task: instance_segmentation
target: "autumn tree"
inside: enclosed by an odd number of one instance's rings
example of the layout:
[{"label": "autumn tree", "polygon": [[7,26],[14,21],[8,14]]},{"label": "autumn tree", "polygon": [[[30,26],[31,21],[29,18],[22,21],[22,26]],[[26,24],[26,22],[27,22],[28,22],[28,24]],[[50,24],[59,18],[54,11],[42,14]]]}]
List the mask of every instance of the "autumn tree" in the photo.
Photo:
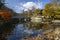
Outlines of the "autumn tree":
[{"label": "autumn tree", "polygon": [[46,4],[44,8],[43,13],[44,16],[48,16],[52,18],[55,18],[57,14],[58,16],[60,14],[59,9],[60,11],[60,3],[55,0],[54,1]]},{"label": "autumn tree", "polygon": [[41,13],[43,12],[39,9],[36,9],[35,8],[34,13],[35,16],[43,14]]},{"label": "autumn tree", "polygon": [[52,8],[53,4],[51,3],[47,3],[49,4],[46,4],[43,11],[43,15],[46,16],[51,16],[53,9]]}]

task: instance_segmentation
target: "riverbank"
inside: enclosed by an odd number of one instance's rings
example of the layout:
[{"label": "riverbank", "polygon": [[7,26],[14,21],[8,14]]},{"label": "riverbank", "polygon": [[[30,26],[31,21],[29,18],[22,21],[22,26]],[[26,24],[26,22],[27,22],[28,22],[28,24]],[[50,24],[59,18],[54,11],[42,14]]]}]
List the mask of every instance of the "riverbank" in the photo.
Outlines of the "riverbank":
[{"label": "riverbank", "polygon": [[32,37],[26,37],[26,39],[22,38],[21,40],[60,40],[60,27],[57,27],[53,29],[46,30],[41,34],[36,35],[38,36]]}]

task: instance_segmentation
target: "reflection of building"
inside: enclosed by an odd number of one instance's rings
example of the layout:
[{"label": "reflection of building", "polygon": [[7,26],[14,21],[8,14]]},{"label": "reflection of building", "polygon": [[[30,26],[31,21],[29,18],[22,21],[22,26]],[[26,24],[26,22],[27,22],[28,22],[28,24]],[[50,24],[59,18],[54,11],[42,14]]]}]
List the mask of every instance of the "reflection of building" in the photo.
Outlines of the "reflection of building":
[{"label": "reflection of building", "polygon": [[26,22],[28,23],[24,23],[23,26],[26,27],[36,29],[41,29],[42,28],[42,24],[34,22]]}]

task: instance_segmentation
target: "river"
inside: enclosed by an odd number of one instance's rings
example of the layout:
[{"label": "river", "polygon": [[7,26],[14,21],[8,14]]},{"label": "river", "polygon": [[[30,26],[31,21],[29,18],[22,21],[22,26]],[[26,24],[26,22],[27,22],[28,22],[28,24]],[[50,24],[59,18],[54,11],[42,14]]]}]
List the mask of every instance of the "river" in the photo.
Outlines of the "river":
[{"label": "river", "polygon": [[[44,28],[45,30],[45,26],[47,29],[49,25],[44,25],[40,23],[34,22],[23,22],[23,23],[11,24],[13,25],[9,24],[3,25],[3,29],[2,27],[0,31],[2,32],[0,33],[1,35],[0,39],[13,40],[21,40],[21,38],[24,38],[30,36],[28,37],[32,37],[33,35],[33,37],[39,35],[37,34],[41,34],[43,31]],[[1,31],[2,30],[4,31]],[[44,27],[43,27],[43,26],[44,26]]]}]

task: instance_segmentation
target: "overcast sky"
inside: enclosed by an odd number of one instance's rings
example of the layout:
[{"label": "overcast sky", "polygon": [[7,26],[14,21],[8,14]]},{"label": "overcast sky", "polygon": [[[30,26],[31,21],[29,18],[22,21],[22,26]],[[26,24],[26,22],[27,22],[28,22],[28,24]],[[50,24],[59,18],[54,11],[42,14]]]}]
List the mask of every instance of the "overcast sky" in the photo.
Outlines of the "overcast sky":
[{"label": "overcast sky", "polygon": [[6,4],[5,5],[10,8],[14,10],[15,12],[20,13],[24,8],[25,12],[27,9],[32,9],[32,7],[43,9],[44,5],[49,2],[51,2],[51,0],[5,0]]}]

